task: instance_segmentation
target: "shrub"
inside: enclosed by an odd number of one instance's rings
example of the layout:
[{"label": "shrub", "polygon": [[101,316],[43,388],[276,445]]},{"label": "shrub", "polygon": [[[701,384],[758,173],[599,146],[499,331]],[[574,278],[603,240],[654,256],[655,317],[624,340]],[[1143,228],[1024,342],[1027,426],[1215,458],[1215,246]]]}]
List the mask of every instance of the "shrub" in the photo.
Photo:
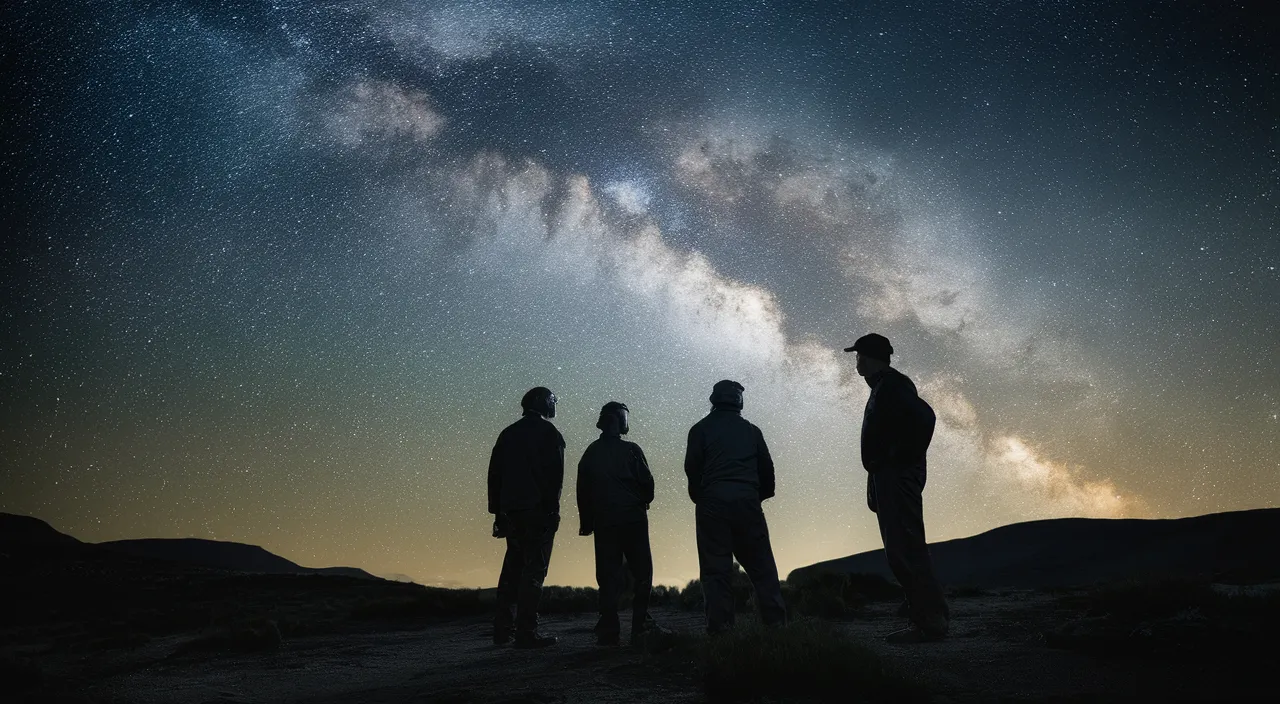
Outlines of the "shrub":
[{"label": "shrub", "polygon": [[1083,611],[1082,617],[1043,634],[1049,646],[1099,654],[1221,660],[1241,663],[1256,660],[1262,652],[1255,645],[1270,640],[1280,625],[1280,592],[1258,592],[1219,590],[1207,583],[1188,580],[1130,581],[1097,586],[1090,590],[1059,596],[1059,604]]},{"label": "shrub", "polygon": [[724,634],[703,639],[703,683],[707,696],[713,701],[753,701],[765,698],[805,698],[829,701],[849,701],[854,698],[865,701],[924,701],[928,696],[923,688],[902,677],[887,671],[873,652],[855,643],[831,624],[811,619],[801,619],[783,627],[767,628],[756,623],[746,624]]},{"label": "shrub", "polygon": [[876,575],[822,572],[797,579],[795,583],[784,584],[784,594],[789,608],[794,614],[830,618],[841,618],[856,612],[872,601],[897,600],[901,598],[901,588]]},{"label": "shrub", "polygon": [[679,607],[683,610],[692,611],[698,611],[704,609],[704,596],[701,582],[697,579],[693,579],[680,591],[678,603]]},{"label": "shrub", "polygon": [[585,587],[572,587],[552,586],[543,588],[539,609],[543,613],[570,613],[574,614],[597,611],[599,606],[598,592],[595,588]]}]

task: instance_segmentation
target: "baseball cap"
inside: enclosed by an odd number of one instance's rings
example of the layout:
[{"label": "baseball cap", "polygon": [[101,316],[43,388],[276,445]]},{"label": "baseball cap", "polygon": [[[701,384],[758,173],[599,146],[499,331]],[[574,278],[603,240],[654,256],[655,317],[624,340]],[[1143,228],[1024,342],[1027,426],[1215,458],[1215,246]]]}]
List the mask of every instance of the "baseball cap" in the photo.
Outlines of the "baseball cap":
[{"label": "baseball cap", "polygon": [[850,347],[845,348],[844,352],[856,352],[888,362],[894,350],[887,338],[875,333],[871,333],[861,337]]}]

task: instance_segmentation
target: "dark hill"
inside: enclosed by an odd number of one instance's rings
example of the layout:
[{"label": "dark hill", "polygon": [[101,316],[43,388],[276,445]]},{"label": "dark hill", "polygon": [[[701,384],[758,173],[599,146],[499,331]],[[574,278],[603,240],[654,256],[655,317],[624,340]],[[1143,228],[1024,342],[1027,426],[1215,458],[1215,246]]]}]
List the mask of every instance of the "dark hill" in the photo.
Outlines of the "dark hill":
[{"label": "dark hill", "polygon": [[75,545],[81,542],[71,536],[61,533],[42,520],[33,517],[4,513],[0,513],[0,544],[45,545]]},{"label": "dark hill", "polygon": [[[1051,519],[1007,525],[973,536],[929,545],[939,578],[944,584],[958,586],[1035,588],[1077,586],[1134,578],[1207,578],[1223,581],[1260,581],[1280,579],[1280,507],[1174,519]],[[876,574],[891,579],[882,549],[797,568],[788,577],[788,581],[802,580],[821,572]]]},{"label": "dark hill", "polygon": [[177,562],[234,571],[270,574],[323,574],[374,579],[378,577],[359,569],[350,567],[306,568],[257,546],[232,542],[191,538],[177,539],[152,538],[103,542],[97,545],[113,551],[139,557]]}]

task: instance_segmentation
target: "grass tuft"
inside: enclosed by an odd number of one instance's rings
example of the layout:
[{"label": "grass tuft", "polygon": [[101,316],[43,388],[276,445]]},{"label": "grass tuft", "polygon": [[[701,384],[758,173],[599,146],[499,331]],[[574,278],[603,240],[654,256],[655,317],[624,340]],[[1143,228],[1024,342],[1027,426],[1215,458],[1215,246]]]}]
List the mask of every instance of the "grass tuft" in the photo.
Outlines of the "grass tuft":
[{"label": "grass tuft", "polygon": [[744,624],[726,633],[702,639],[703,685],[708,698],[714,701],[759,701],[763,699],[803,698],[827,701],[924,701],[928,693],[917,684],[888,670],[871,650],[856,643],[830,623],[814,619],[802,619],[783,627],[769,628],[756,623]]}]

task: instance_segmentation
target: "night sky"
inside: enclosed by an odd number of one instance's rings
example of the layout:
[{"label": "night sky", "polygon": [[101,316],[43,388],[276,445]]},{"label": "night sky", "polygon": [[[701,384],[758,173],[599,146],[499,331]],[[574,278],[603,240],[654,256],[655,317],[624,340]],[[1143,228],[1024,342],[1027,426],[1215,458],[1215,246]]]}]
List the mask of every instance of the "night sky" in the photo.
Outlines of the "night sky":
[{"label": "night sky", "polygon": [[842,348],[872,330],[893,340],[895,362],[939,413],[924,501],[930,541],[961,537],[1011,522],[1059,516],[1175,517],[1280,504],[1280,63],[1266,3],[1200,2],[604,2],[12,2],[4,3],[0,295],[0,510],[37,516],[84,540],[190,536],[255,543],[307,566],[350,565],[431,584],[493,586],[503,545],[490,537],[484,478],[491,445],[529,387],[545,384],[561,398],[555,422],[567,440],[564,520],[548,582],[594,585],[590,539],[579,538],[571,487],[601,404],[623,400],[658,481],[650,516],[657,582],[678,585],[697,575],[692,512],[681,469],[686,434],[719,378],[745,384],[745,416],[761,427],[778,464],[778,497],[765,504],[781,571],[880,546],[856,443],[867,390]]}]

